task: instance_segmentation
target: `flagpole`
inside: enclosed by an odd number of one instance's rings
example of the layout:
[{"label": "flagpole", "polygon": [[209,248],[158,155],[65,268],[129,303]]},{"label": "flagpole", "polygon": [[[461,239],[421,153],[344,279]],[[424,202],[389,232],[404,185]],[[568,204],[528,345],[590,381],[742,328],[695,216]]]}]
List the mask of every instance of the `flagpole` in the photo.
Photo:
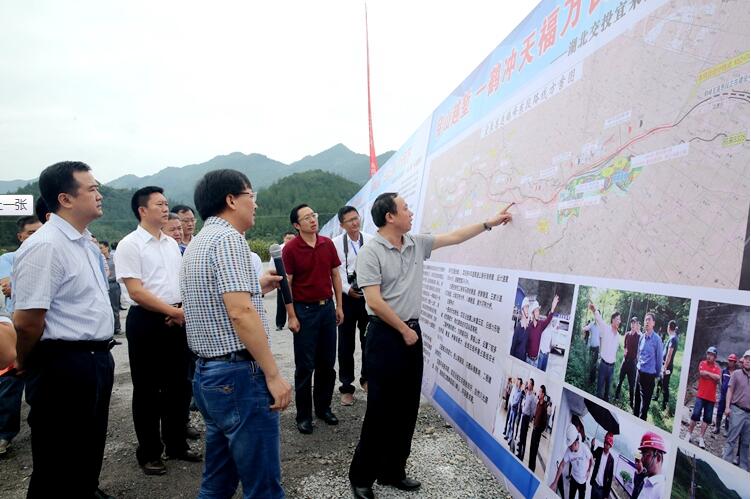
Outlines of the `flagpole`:
[{"label": "flagpole", "polygon": [[369,50],[368,17],[367,19],[367,2],[365,2],[365,18],[366,40],[366,54],[367,76],[367,88],[368,110],[369,143],[370,174],[371,178],[377,171],[378,167],[374,143],[372,117],[371,95],[370,88],[370,73]]}]

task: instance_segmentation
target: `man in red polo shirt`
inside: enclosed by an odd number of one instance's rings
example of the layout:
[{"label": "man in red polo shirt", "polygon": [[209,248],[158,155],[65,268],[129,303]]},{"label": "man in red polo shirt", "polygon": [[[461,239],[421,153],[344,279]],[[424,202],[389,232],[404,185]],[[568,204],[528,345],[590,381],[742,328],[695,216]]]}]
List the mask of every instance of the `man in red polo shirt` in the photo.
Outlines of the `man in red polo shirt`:
[{"label": "man in red polo shirt", "polygon": [[[312,409],[314,405],[316,416],[330,425],[338,425],[338,420],[330,408],[336,376],[335,369],[337,326],[344,320],[341,301],[342,286],[339,274],[340,260],[331,239],[318,235],[318,215],[305,203],[292,208],[290,222],[298,232],[298,236],[286,243],[283,249],[283,260],[292,292],[293,303],[286,306],[288,317],[288,328],[294,333],[296,418],[298,430],[305,435],[313,431],[312,418]],[[311,400],[311,386],[314,373],[315,381]]]},{"label": "man in red polo shirt", "polygon": [[712,422],[714,406],[717,399],[717,388],[721,378],[721,370],[719,366],[715,361],[717,354],[717,348],[711,345],[707,350],[705,360],[702,360],[699,365],[699,377],[695,403],[688,429],[684,437],[687,441],[691,441],[692,433],[698,421],[702,420],[698,444],[700,448],[704,449],[705,445],[704,436],[708,426]]}]

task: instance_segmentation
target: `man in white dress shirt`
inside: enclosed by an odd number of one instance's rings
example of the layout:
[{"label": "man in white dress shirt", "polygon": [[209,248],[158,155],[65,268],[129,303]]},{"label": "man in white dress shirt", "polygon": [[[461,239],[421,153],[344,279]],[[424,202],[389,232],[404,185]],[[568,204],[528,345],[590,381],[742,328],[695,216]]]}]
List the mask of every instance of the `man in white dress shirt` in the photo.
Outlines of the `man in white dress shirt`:
[{"label": "man in white dress shirt", "polygon": [[200,455],[190,450],[186,441],[185,418],[190,397],[185,381],[188,365],[188,353],[179,285],[179,274],[182,256],[176,240],[162,233],[161,229],[168,219],[168,203],[161,187],[147,186],[135,192],[131,201],[131,207],[139,222],[137,229],[123,238],[119,244],[115,257],[117,279],[126,286],[131,304],[126,323],[126,331],[133,389],[133,418],[138,444],[136,455],[138,462],[146,475],[160,475],[166,473],[166,467],[161,457],[164,449],[168,458],[199,462]]},{"label": "man in white dress shirt", "polygon": [[[355,388],[353,384],[354,378],[355,329],[359,330],[360,345],[364,355],[365,336],[368,320],[363,293],[357,285],[355,268],[358,253],[364,244],[371,240],[372,236],[360,231],[361,219],[357,210],[352,206],[344,206],[338,212],[338,219],[344,233],[332,239],[342,265],[338,266],[342,285],[342,300],[344,316],[344,320],[338,327],[338,356],[341,402],[343,406],[353,405]],[[365,389],[367,380],[361,364],[361,369],[359,383]]]},{"label": "man in white dress shirt", "polygon": [[17,368],[26,372],[26,399],[30,407],[28,420],[31,430],[33,468],[27,497],[76,497],[85,498],[108,497],[98,489],[106,438],[110,397],[113,383],[114,363],[110,350],[113,331],[113,316],[110,304],[102,254],[93,241],[87,226],[102,215],[102,196],[99,192],[99,184],[85,163],[67,161],[52,165],[42,172],[39,179],[40,192],[52,214],[47,223],[24,242],[18,251],[14,263],[12,287],[15,297],[14,321],[18,336],[17,351]]}]

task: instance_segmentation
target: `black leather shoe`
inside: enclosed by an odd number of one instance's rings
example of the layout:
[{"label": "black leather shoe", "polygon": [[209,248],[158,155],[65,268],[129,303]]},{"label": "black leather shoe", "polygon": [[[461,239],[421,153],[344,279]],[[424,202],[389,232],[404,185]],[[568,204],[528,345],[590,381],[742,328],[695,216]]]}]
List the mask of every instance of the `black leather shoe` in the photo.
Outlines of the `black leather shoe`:
[{"label": "black leather shoe", "polygon": [[325,422],[326,424],[331,425],[336,425],[340,422],[339,421],[335,414],[329,409],[329,410],[324,413],[320,414],[317,415],[317,417]]},{"label": "black leather shoe", "polygon": [[153,476],[158,476],[163,475],[167,473],[167,469],[164,463],[160,458],[156,460],[152,461],[141,464],[141,468],[146,475]]},{"label": "black leather shoe", "polygon": [[375,496],[372,487],[358,487],[351,483],[351,488],[354,499],[375,499]]},{"label": "black leather shoe", "polygon": [[297,422],[297,428],[300,433],[305,434],[310,434],[313,432],[313,428],[312,421],[310,420],[303,420]]},{"label": "black leather shoe", "polygon": [[382,485],[394,487],[400,490],[408,491],[412,491],[416,490],[421,487],[421,482],[410,478],[406,478],[394,481],[387,481],[379,480],[378,483]]},{"label": "black leather shoe", "polygon": [[173,455],[170,454],[166,455],[168,460],[180,460],[190,462],[202,462],[202,453],[194,451],[190,449],[188,449],[180,453]]}]

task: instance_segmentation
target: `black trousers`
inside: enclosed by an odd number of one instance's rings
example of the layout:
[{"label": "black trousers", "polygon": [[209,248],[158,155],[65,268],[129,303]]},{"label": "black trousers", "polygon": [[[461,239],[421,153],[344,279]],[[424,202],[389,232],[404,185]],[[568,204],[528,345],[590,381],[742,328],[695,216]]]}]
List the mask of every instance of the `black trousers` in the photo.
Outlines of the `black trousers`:
[{"label": "black trousers", "polygon": [[619,372],[619,381],[616,389],[615,398],[620,398],[621,388],[624,378],[627,378],[629,393],[629,406],[633,408],[634,394],[634,389],[636,377],[636,359],[626,359],[624,356]]},{"label": "black trousers", "polygon": [[671,375],[672,373],[672,369],[669,374],[663,374],[661,379],[662,399],[662,409],[663,411],[668,407],[670,392],[669,388]]},{"label": "black trousers", "polygon": [[185,328],[165,325],[165,315],[149,311],[139,306],[131,306],[126,323],[126,332],[133,390],[132,403],[133,422],[138,442],[136,457],[140,465],[159,459],[164,449],[168,455],[179,455],[188,449],[185,433],[186,416],[190,399],[189,387],[185,379],[188,368],[188,353]]},{"label": "black trousers", "polygon": [[405,468],[409,455],[419,407],[423,368],[423,347],[419,325],[414,328],[418,335],[418,340],[413,346],[407,346],[401,334],[381,321],[371,321],[368,326],[365,356],[366,370],[368,377],[368,394],[366,411],[360,438],[349,469],[349,479],[355,486],[371,486],[376,479],[384,481],[397,481],[406,477]]},{"label": "black trousers", "polygon": [[108,349],[94,351],[77,349],[69,343],[42,341],[34,349],[27,362],[26,399],[30,407],[28,420],[31,431],[31,440],[33,467],[27,498],[47,498],[60,497],[93,498],[98,487],[104,452],[108,422],[109,407],[114,375],[114,360]]},{"label": "black trousers", "polygon": [[641,419],[646,421],[647,415],[654,391],[655,383],[655,375],[639,371],[637,376],[636,391],[635,389],[634,399],[633,414]]},{"label": "black trousers", "polygon": [[526,440],[531,417],[526,415],[522,415],[521,420],[520,427],[521,425],[520,436],[518,446],[518,450],[517,454],[522,462],[523,461],[526,449]]},{"label": "black trousers", "polygon": [[575,499],[578,492],[579,499],[584,499],[586,492],[586,483],[579,483],[572,477],[570,477],[569,484],[569,499]]},{"label": "black trousers", "polygon": [[277,328],[280,329],[284,328],[287,319],[286,308],[282,296],[281,290],[277,290],[276,301],[277,305],[276,312],[275,323]]},{"label": "black trousers", "polygon": [[532,433],[530,443],[530,448],[529,467],[532,472],[534,472],[536,468],[536,463],[537,455],[542,434],[545,428],[545,427],[538,428],[534,426]]},{"label": "black trousers", "polygon": [[121,290],[120,285],[116,282],[108,282],[109,287],[108,292],[110,300],[113,313],[114,323],[114,333],[119,334],[121,330],[120,313]]},{"label": "black trousers", "polygon": [[[336,322],[335,309],[332,300],[327,300],[324,305],[295,303],[295,312],[300,323],[300,331],[293,334],[295,361],[295,401],[297,412],[296,421],[311,420],[314,405],[316,414],[321,415],[330,409],[336,377],[336,373],[334,368],[336,355]],[[311,384],[313,393],[311,399]]]},{"label": "black trousers", "polygon": [[355,378],[354,371],[355,329],[359,330],[359,338],[362,351],[362,362],[359,382],[361,386],[367,380],[364,369],[364,350],[366,330],[369,318],[365,306],[364,298],[353,298],[343,292],[342,300],[344,320],[338,328],[338,350],[339,378],[341,385],[339,389],[340,393],[354,393],[355,388],[352,384]]}]

